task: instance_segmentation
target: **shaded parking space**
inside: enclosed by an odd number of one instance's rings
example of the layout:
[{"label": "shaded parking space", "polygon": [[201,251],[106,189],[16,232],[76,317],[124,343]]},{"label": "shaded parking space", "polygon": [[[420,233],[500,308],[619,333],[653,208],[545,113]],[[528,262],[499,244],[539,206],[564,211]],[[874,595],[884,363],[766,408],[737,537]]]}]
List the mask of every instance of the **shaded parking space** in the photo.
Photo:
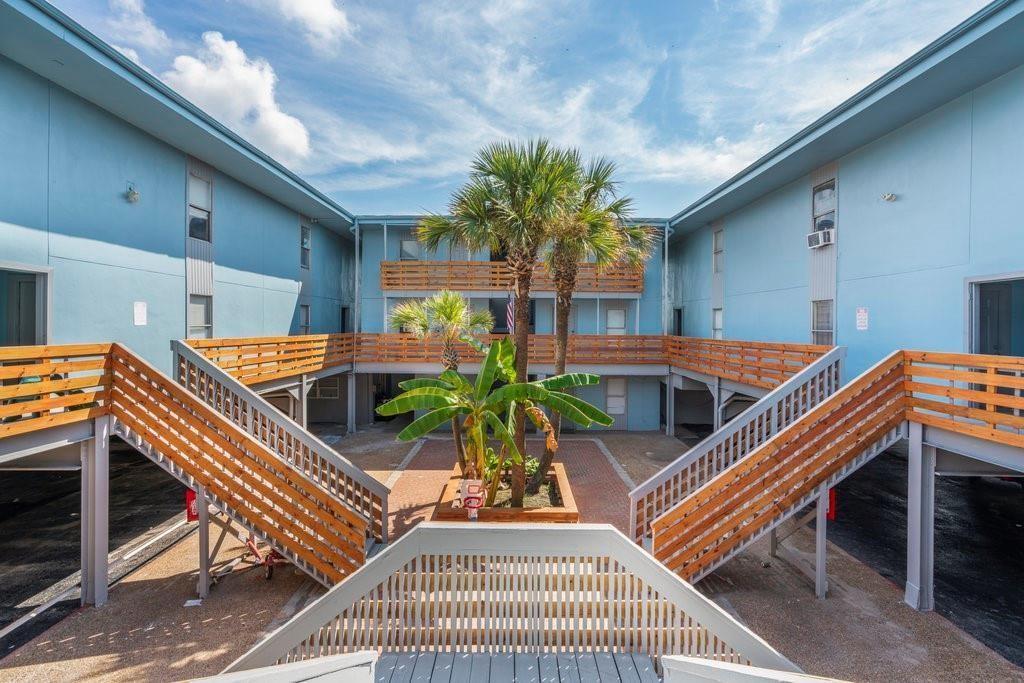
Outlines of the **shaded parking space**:
[{"label": "shaded parking space", "polygon": [[[1018,482],[990,478],[937,477],[935,491],[935,608],[937,612],[1017,665],[1024,666],[1024,538],[1024,489]],[[898,454],[886,453],[873,460],[837,487],[837,520],[829,525],[828,538],[903,589],[906,573],[907,460]]]},{"label": "shaded parking space", "polygon": [[[80,566],[80,472],[29,472],[0,472],[0,630],[77,585]],[[156,465],[118,440],[112,440],[110,458],[109,546],[114,555],[127,544],[138,546],[183,516],[184,488]],[[0,657],[62,619],[78,607],[79,593],[75,589],[39,617],[0,641]],[[112,579],[179,538],[179,533],[169,533],[142,551],[110,567]]]}]

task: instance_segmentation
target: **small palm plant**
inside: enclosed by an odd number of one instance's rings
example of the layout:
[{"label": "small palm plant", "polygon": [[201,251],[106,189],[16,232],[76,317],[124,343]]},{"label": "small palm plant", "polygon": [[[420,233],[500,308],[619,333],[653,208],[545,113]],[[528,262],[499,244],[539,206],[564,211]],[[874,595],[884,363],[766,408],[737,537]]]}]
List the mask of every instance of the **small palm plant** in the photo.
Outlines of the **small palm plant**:
[{"label": "small palm plant", "polygon": [[[399,383],[404,393],[378,407],[377,414],[388,416],[419,410],[428,411],[399,432],[397,439],[404,441],[420,438],[454,418],[463,417],[466,436],[466,465],[462,470],[467,477],[486,476],[487,505],[493,504],[505,463],[520,464],[524,462],[523,453],[514,440],[516,415],[520,407],[530,419],[543,420],[543,408],[554,411],[585,428],[595,424],[610,426],[612,418],[596,407],[564,391],[574,387],[598,384],[598,375],[580,373],[564,374],[533,382],[513,382],[494,388],[496,381],[515,380],[514,345],[509,338],[491,343],[474,383],[455,371],[446,369],[438,378],[416,378]],[[496,466],[488,468],[487,463],[495,454],[490,444],[493,439],[500,443]]]},{"label": "small palm plant", "polygon": [[[494,324],[493,316],[486,310],[473,310],[469,303],[461,294],[448,290],[442,290],[423,300],[401,302],[389,314],[389,325],[392,329],[408,331],[420,339],[435,337],[440,339],[442,344],[441,366],[447,371],[458,371],[460,362],[458,347],[459,341],[475,341],[474,337],[490,332]],[[460,465],[465,466],[465,452],[459,420],[457,416],[450,422]]]}]

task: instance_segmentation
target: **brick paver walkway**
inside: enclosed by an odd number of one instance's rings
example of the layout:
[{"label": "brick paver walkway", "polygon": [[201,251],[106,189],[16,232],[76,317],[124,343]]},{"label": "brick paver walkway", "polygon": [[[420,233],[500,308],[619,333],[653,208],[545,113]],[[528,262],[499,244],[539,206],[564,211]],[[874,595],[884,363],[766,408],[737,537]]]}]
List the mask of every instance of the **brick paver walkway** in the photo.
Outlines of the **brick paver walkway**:
[{"label": "brick paver walkway", "polygon": [[[565,464],[582,522],[595,523],[610,523],[625,532],[628,526],[628,487],[593,441],[566,439],[561,441],[557,459]],[[429,518],[443,487],[448,480],[455,458],[451,440],[428,440],[393,485],[389,500],[390,532],[394,540],[418,523]],[[531,455],[540,456],[543,447],[540,441],[530,440],[526,446]]]}]

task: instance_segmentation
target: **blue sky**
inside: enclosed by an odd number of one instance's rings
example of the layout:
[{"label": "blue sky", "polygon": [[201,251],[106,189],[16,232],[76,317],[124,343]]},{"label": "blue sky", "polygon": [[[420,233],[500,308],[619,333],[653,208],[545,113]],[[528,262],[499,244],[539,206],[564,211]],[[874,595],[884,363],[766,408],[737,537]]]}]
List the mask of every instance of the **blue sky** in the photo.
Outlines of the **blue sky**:
[{"label": "blue sky", "polygon": [[644,2],[533,0],[402,2],[319,0],[230,0],[224,1],[56,0],[59,7],[233,129],[359,214],[443,212],[451,191],[463,181],[469,160],[479,147],[498,138],[542,136],[618,162],[624,192],[635,198],[639,216],[670,216],[983,6],[982,0],[780,0]]}]

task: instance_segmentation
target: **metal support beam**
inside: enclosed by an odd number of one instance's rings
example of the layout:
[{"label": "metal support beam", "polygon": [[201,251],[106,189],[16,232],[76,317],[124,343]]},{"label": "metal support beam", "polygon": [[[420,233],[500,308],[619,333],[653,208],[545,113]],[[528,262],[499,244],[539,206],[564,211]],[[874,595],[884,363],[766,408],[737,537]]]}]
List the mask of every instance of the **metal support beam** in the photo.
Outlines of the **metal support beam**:
[{"label": "metal support beam", "polygon": [[347,391],[347,433],[352,434],[356,433],[356,373],[353,372],[347,375],[346,387]]},{"label": "metal support beam", "polygon": [[108,555],[109,477],[109,417],[105,416],[93,420],[94,435],[92,439],[82,443],[81,501],[81,604],[105,605],[108,595]]},{"label": "metal support beam", "polygon": [[825,599],[828,588],[826,570],[827,545],[826,540],[827,516],[829,501],[829,493],[826,487],[820,495],[816,504],[815,555],[815,594],[820,599]]},{"label": "metal support beam", "polygon": [[210,582],[210,565],[211,561],[209,543],[209,506],[204,486],[197,485],[195,489],[198,518],[199,546],[199,574],[197,584],[197,594],[200,599],[204,599],[209,596]]},{"label": "metal support beam", "polygon": [[772,528],[769,533],[769,556],[773,558],[778,558],[779,540],[776,528]]},{"label": "metal support beam", "polygon": [[666,436],[670,437],[674,436],[675,430],[674,389],[673,378],[670,374],[666,376]]},{"label": "metal support beam", "polygon": [[934,606],[933,585],[934,563],[934,496],[936,451],[935,447],[923,443],[923,426],[912,421],[909,425],[907,542],[907,577],[905,589],[905,602],[913,608],[923,611],[932,610]]}]

